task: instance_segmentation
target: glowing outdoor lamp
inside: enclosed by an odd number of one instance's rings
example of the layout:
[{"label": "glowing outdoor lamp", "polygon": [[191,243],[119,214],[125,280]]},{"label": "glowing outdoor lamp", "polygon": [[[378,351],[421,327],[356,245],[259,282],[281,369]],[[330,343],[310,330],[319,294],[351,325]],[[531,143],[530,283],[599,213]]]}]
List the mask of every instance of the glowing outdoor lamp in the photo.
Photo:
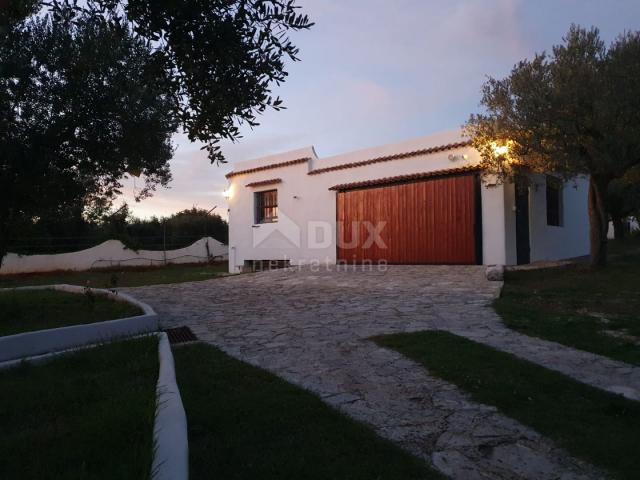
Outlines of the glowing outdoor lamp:
[{"label": "glowing outdoor lamp", "polygon": [[498,155],[505,155],[508,153],[509,149],[510,148],[506,145],[501,145],[503,146],[498,146],[494,147],[494,152]]},{"label": "glowing outdoor lamp", "polygon": [[228,200],[229,199],[231,198],[232,194],[231,187],[230,187],[226,189],[222,192],[224,198]]},{"label": "glowing outdoor lamp", "polygon": [[491,145],[493,151],[495,155],[500,156],[506,155],[509,153],[510,147],[510,141],[507,142],[503,144],[501,144],[494,142]]}]

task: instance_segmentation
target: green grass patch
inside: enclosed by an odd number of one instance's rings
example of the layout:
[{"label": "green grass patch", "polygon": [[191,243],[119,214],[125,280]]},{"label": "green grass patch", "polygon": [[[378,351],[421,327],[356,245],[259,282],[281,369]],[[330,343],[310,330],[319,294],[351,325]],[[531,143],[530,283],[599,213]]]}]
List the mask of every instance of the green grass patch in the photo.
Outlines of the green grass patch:
[{"label": "green grass patch", "polygon": [[142,310],[138,307],[125,302],[116,301],[100,295],[91,295],[50,290],[33,291],[8,291],[0,292],[0,336],[8,335],[30,331],[90,323],[144,314]]},{"label": "green grass patch", "polygon": [[228,262],[221,262],[212,264],[194,264],[172,265],[157,267],[138,267],[99,269],[81,272],[68,271],[44,273],[5,275],[0,275],[0,288],[22,286],[57,284],[67,284],[105,288],[132,287],[159,284],[166,284],[205,280],[228,273]]},{"label": "green grass patch", "polygon": [[150,477],[153,444],[152,437],[158,367],[156,337],[114,343],[61,356],[44,365],[24,365],[0,372],[0,478],[7,480],[145,479]]},{"label": "green grass patch", "polygon": [[392,349],[424,365],[432,374],[456,385],[470,394],[475,401],[497,407],[502,412],[552,439],[572,454],[608,471],[618,479],[638,479],[640,448],[637,435],[640,430],[640,403],[590,387],[561,374],[464,338],[440,330],[384,336],[373,338],[379,345]]},{"label": "green grass patch", "polygon": [[[591,271],[587,265],[580,264],[563,267],[524,271],[507,272],[502,296],[493,305],[507,326],[522,333],[546,339],[636,365],[640,365],[640,346],[634,343],[634,337],[640,340],[640,248],[640,241],[634,238],[623,242],[613,243],[610,264],[603,270]],[[611,336],[612,332],[623,337]]]},{"label": "green grass patch", "polygon": [[423,462],[378,436],[364,425],[352,420],[333,409],[309,392],[294,386],[272,374],[234,359],[209,345],[196,344],[174,349],[178,381],[187,414],[189,427],[190,473],[192,480],[219,478],[227,480],[238,479],[302,479],[311,480],[342,479],[362,480],[442,478]]}]

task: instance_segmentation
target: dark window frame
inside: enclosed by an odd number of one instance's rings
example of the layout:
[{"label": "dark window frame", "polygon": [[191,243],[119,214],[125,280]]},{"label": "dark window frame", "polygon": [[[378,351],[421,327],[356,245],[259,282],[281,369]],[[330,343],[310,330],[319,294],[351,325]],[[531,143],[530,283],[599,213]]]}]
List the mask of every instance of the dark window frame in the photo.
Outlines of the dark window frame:
[{"label": "dark window frame", "polygon": [[266,223],[273,223],[278,221],[278,189],[271,189],[262,191],[254,192],[255,216],[255,224]]},{"label": "dark window frame", "polygon": [[550,226],[562,227],[564,218],[563,192],[564,188],[563,181],[557,177],[551,176],[546,176],[546,207],[547,225]]}]

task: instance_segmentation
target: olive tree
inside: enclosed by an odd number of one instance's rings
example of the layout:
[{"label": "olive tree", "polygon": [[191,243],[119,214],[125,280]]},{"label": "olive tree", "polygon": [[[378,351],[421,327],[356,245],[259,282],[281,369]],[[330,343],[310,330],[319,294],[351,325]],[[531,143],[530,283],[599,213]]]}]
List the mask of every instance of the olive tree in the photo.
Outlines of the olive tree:
[{"label": "olive tree", "polygon": [[220,139],[237,140],[241,123],[257,125],[257,116],[268,108],[282,109],[282,100],[271,95],[271,88],[286,79],[285,60],[297,60],[298,50],[288,38],[288,32],[311,27],[310,21],[291,0],[200,0],[196,2],[170,2],[155,0],[10,0],[0,5],[0,262],[11,236],[23,225],[30,225],[42,218],[54,219],[89,208],[93,204],[108,207],[121,188],[121,180],[128,174],[141,176],[144,185],[138,197],[149,196],[157,186],[166,186],[171,178],[169,163],[173,153],[172,135],[180,129],[192,140],[202,142],[211,162],[224,162],[219,146]]},{"label": "olive tree", "polygon": [[640,163],[640,32],[629,32],[621,35],[607,48],[596,28],[586,29],[573,25],[561,45],[554,46],[550,55],[544,52],[516,64],[505,79],[489,78],[483,87],[481,104],[485,111],[471,116],[465,126],[465,131],[479,151],[486,170],[503,179],[534,173],[556,174],[567,179],[582,175],[589,178],[589,207],[591,255],[592,266],[604,266],[606,262],[609,214],[607,196],[610,183],[624,176],[627,171]]}]

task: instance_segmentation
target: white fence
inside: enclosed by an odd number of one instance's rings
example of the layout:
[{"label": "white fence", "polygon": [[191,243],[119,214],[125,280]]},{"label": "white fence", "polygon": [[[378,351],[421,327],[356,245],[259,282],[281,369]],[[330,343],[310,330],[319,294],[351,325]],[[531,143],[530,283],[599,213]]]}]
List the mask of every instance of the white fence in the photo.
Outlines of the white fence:
[{"label": "white fence", "polygon": [[43,272],[62,270],[88,270],[92,268],[98,268],[128,266],[156,266],[165,264],[192,263],[207,262],[213,260],[228,260],[228,247],[220,242],[210,237],[205,237],[182,249],[163,251],[140,250],[136,251],[128,248],[118,240],[110,240],[89,249],[68,253],[40,255],[21,255],[9,252],[4,258],[0,270],[0,274]]},{"label": "white fence", "polygon": [[[626,221],[627,223],[628,231],[632,233],[640,230],[640,220],[632,217],[628,217]],[[615,233],[613,225],[613,222],[610,221],[608,227],[608,236],[607,234],[608,239],[615,239]]]}]

